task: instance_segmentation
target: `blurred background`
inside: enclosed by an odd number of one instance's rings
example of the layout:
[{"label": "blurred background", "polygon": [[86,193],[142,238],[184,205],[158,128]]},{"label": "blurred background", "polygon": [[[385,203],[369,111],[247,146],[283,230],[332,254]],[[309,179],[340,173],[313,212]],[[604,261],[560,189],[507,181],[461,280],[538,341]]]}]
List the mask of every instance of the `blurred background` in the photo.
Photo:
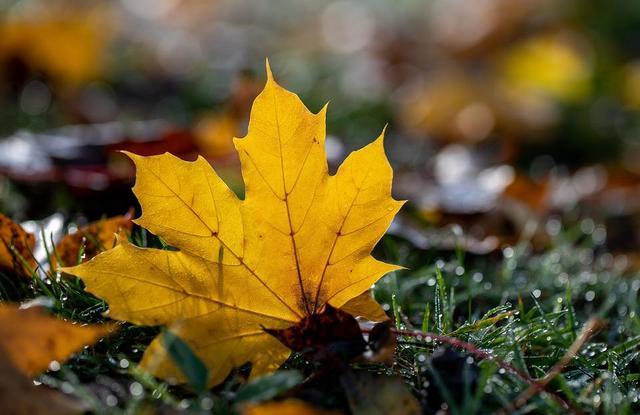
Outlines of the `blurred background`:
[{"label": "blurred background", "polygon": [[622,266],[634,266],[640,238],[640,1],[544,0],[316,1],[280,0],[271,2],[190,0],[50,1],[0,1],[0,210],[16,219],[80,223],[125,212],[136,203],[130,191],[135,171],[117,149],[148,155],[170,152],[188,159],[203,153],[236,191],[242,192],[242,181],[230,138],[245,135],[250,103],[265,83],[264,61],[268,56],[277,79],[316,112],[329,100],[327,151],[334,169],[348,152],[372,140],[388,124],[386,147],[396,172],[395,195],[411,202],[390,230],[422,249],[463,249],[472,254],[492,253],[527,237],[535,249],[543,249],[564,228],[576,229],[613,253],[624,253]]}]

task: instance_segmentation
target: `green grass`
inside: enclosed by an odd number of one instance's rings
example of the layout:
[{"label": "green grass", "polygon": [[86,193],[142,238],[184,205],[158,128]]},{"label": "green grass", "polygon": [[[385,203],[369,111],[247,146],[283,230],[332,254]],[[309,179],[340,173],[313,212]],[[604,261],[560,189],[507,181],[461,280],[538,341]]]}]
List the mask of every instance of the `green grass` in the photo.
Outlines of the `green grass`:
[{"label": "green grass", "polygon": [[[431,373],[433,381],[446,402],[444,407],[452,414],[495,413],[512,404],[530,386],[525,379],[542,379],[568,351],[589,319],[600,318],[608,325],[582,345],[578,353],[547,386],[544,392],[536,392],[516,410],[520,413],[567,413],[561,402],[585,413],[625,414],[638,411],[640,332],[637,305],[640,274],[622,270],[622,260],[606,252],[577,227],[566,227],[544,253],[532,253],[529,242],[486,256],[472,256],[461,252],[421,251],[398,237],[386,237],[377,249],[376,256],[409,268],[387,275],[376,284],[375,295],[391,316],[396,318],[396,328],[407,335],[399,335],[394,365],[357,365],[355,370],[400,375],[419,400],[425,396],[425,374]],[[211,390],[202,387],[202,369],[179,339],[171,339],[178,365],[194,374],[192,385],[170,386],[140,371],[136,365],[149,342],[161,329],[123,324],[118,332],[72,358],[57,371],[41,375],[40,381],[83,398],[99,413],[142,413],[145,409],[158,407],[190,410],[194,413],[235,413],[242,403],[260,401],[280,396],[315,397],[309,400],[331,407],[345,409],[346,403],[339,386],[303,379],[314,374],[314,368],[299,356],[293,356],[285,365],[286,370],[246,386],[246,367],[235,370],[223,384]],[[0,274],[0,300],[13,302],[37,299],[61,317],[89,323],[104,322],[105,303],[84,292],[81,281],[50,275],[48,279],[16,279],[14,275]],[[430,356],[444,342],[470,343],[476,349],[466,354],[469,367],[477,367],[477,375],[463,374],[461,391],[448,391],[448,379],[430,368]],[[162,247],[162,243],[138,228],[133,239],[139,245]],[[432,332],[432,336],[416,334],[419,330]]]}]

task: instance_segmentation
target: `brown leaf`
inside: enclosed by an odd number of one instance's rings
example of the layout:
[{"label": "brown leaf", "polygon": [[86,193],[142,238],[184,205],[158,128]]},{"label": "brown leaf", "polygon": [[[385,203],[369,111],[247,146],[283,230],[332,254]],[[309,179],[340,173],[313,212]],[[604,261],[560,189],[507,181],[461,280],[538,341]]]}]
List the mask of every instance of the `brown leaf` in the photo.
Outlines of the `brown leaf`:
[{"label": "brown leaf", "polygon": [[[0,350],[2,357],[6,359],[18,370],[28,376],[32,376],[45,371],[53,360],[61,362],[86,345],[92,344],[100,338],[106,335],[113,327],[109,325],[95,326],[82,326],[61,320],[48,315],[38,308],[21,309],[14,305],[2,304],[0,308]],[[0,371],[0,377],[4,375]]]},{"label": "brown leaf", "polygon": [[[81,248],[84,243],[84,255],[80,262],[85,262],[92,258],[101,252],[111,248],[116,244],[116,235],[119,235],[121,239],[126,238],[131,231],[133,224],[132,220],[133,212],[133,208],[126,214],[93,222],[79,228],[76,232],[64,236],[56,246],[56,252],[64,266],[77,265]],[[52,257],[52,265],[56,265],[56,259]]]},{"label": "brown leaf", "polygon": [[378,375],[367,372],[346,372],[339,378],[343,386],[353,415],[417,415],[421,413],[420,405],[400,377]]},{"label": "brown leaf", "polygon": [[31,377],[47,369],[51,361],[55,360],[61,362],[86,345],[92,344],[111,330],[112,325],[92,326],[82,326],[63,321],[48,315],[40,308],[21,309],[14,305],[0,304],[0,406],[3,414],[18,415],[68,415],[86,412],[85,405],[57,391],[41,386],[37,387],[31,382]]},{"label": "brown leaf", "polygon": [[369,361],[376,362],[393,363],[394,359],[397,342],[397,337],[391,329],[392,328],[391,321],[389,320],[374,325],[369,333],[368,340],[368,344],[371,351],[371,356],[366,356]]},{"label": "brown leaf", "polygon": [[[359,326],[355,318],[348,313],[332,307],[328,303],[322,313],[309,315],[296,324],[285,329],[263,329],[293,351],[317,351],[323,354],[328,351],[333,356],[344,356],[348,358],[352,358],[364,352],[366,344]],[[311,355],[315,358],[319,357],[318,353]]]},{"label": "brown leaf", "polygon": [[505,198],[516,201],[524,205],[536,214],[542,214],[547,212],[550,208],[552,185],[548,178],[541,182],[535,182],[526,176],[518,175],[504,190],[503,195]]},{"label": "brown leaf", "polygon": [[0,357],[0,406],[4,415],[69,415],[82,413],[86,412],[88,408],[81,402],[43,385],[39,386],[34,385],[32,381],[23,374],[6,359]]},{"label": "brown leaf", "polygon": [[24,265],[23,259],[31,268],[36,264],[32,254],[35,244],[35,236],[25,231],[21,226],[0,213],[0,268],[14,271],[29,278],[30,274],[28,267]]},{"label": "brown leaf", "polygon": [[247,407],[242,411],[242,415],[337,415],[341,412],[322,410],[314,407],[302,401],[291,399],[280,402],[269,402]]}]

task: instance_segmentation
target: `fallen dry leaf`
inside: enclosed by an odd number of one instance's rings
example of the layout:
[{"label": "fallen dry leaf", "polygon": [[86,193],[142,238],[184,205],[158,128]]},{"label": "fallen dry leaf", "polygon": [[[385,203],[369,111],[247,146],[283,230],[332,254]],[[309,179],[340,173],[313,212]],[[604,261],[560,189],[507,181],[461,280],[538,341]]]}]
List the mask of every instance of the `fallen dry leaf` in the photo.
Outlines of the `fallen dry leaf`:
[{"label": "fallen dry leaf", "polygon": [[367,372],[347,372],[340,377],[340,381],[344,389],[353,415],[418,415],[422,413],[420,404],[401,378],[396,376],[379,375]]},{"label": "fallen dry leaf", "polygon": [[[350,155],[333,176],[329,176],[324,145],[326,107],[317,114],[311,113],[296,95],[278,86],[268,68],[268,83],[253,104],[247,137],[233,140],[240,157],[246,189],[246,198],[240,201],[202,157],[188,163],[169,154],[149,157],[130,155],[137,167],[137,180],[133,189],[144,211],[136,222],[162,238],[180,251],[139,248],[125,242],[84,264],[62,270],[82,278],[88,290],[109,302],[110,317],[144,325],[170,325],[170,329],[185,340],[210,369],[210,384],[220,383],[233,367],[252,362],[252,377],[277,369],[291,351],[262,329],[286,329],[309,315],[322,312],[326,303],[338,309],[366,290],[383,275],[399,267],[375,260],[370,253],[403,203],[391,198],[392,171],[384,152],[382,135],[374,142]],[[157,337],[146,350],[141,366],[160,378],[185,380],[164,349]]]},{"label": "fallen dry leaf", "polygon": [[94,326],[79,326],[48,315],[40,308],[21,309],[14,305],[2,304],[0,308],[0,406],[2,413],[15,415],[30,414],[72,414],[86,412],[81,402],[68,397],[57,391],[42,386],[37,388],[31,381],[31,377],[46,370],[52,361],[62,362],[84,346],[92,344],[111,330],[112,325]]},{"label": "fallen dry leaf", "polygon": [[4,415],[68,415],[84,413],[88,410],[83,403],[68,396],[56,390],[41,386],[34,385],[32,380],[25,376],[5,359],[0,358],[0,406]]},{"label": "fallen dry leaf", "polygon": [[[133,224],[132,220],[133,210],[131,210],[126,214],[93,222],[81,227],[75,232],[64,236],[56,246],[56,252],[61,261],[62,265],[76,265],[79,259],[79,255],[82,247],[84,245],[83,257],[80,262],[85,262],[103,251],[114,247],[117,239],[118,234],[123,241],[131,231]],[[52,257],[52,264],[55,266],[56,259]]]},{"label": "fallen dry leaf", "polygon": [[316,408],[302,401],[293,399],[289,399],[281,402],[270,402],[249,406],[242,411],[242,415],[338,415],[342,412],[324,410]]},{"label": "fallen dry leaf", "polygon": [[324,312],[309,315],[296,324],[285,329],[264,329],[290,349],[297,352],[302,352],[310,360],[322,361],[328,358],[340,357],[347,361],[362,354],[366,349],[366,344],[357,321],[353,316],[343,311],[334,308],[327,304]]},{"label": "fallen dry leaf", "polygon": [[9,360],[15,367],[26,375],[32,376],[45,371],[52,360],[63,361],[86,345],[92,344],[100,338],[104,336],[113,328],[109,325],[95,326],[81,326],[64,321],[48,315],[39,308],[20,309],[14,305],[2,304],[0,308],[0,348],[3,357]]},{"label": "fallen dry leaf", "polygon": [[29,276],[31,275],[24,262],[30,266],[36,265],[32,254],[35,244],[35,236],[25,231],[21,226],[0,213],[0,268],[14,271],[22,275]]}]

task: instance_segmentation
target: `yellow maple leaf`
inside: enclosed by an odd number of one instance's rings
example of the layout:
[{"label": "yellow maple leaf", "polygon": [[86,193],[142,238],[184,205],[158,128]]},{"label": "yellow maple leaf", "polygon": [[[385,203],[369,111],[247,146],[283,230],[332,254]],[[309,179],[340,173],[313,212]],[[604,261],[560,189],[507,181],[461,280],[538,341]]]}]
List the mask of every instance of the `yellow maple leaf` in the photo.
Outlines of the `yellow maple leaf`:
[{"label": "yellow maple leaf", "polygon": [[[296,95],[276,84],[267,63],[268,79],[265,88],[253,103],[247,137],[233,140],[240,157],[246,196],[242,201],[231,191],[202,157],[188,163],[169,154],[147,157],[129,154],[138,168],[134,190],[144,212],[136,222],[165,240],[180,251],[145,249],[123,243],[84,264],[62,270],[82,278],[88,290],[108,302],[110,317],[144,325],[165,325],[186,341],[210,369],[210,384],[220,383],[233,367],[252,362],[251,377],[275,370],[291,352],[261,328],[281,329],[295,324],[305,316],[322,311],[326,303],[338,309],[357,297],[362,314],[350,307],[349,312],[363,315],[376,314],[371,297],[364,300],[360,295],[382,276],[399,267],[375,260],[370,253],[403,203],[391,198],[392,170],[385,156],[382,136],[367,146],[350,154],[334,176],[329,176],[324,146],[326,106],[317,114],[311,113]],[[146,350],[141,365],[156,376],[184,381],[157,337]]]}]

